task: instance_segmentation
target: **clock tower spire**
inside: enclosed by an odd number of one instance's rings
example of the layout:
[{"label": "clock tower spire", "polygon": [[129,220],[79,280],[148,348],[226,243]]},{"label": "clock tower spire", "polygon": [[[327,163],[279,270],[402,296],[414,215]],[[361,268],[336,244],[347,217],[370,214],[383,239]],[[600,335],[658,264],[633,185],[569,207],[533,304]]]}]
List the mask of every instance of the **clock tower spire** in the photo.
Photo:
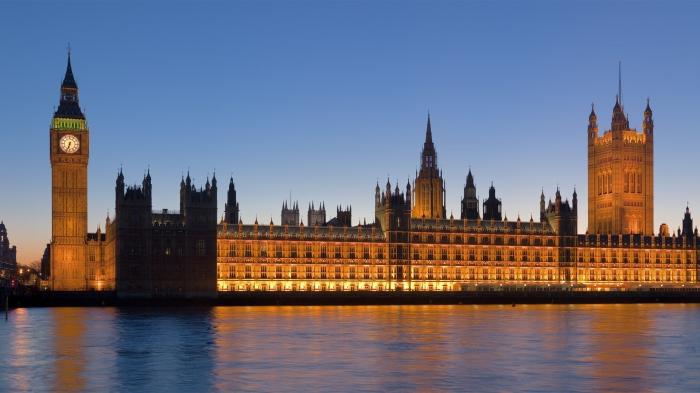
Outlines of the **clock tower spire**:
[{"label": "clock tower spire", "polygon": [[62,291],[86,290],[87,286],[87,171],[89,152],[89,131],[86,120],[79,105],[78,87],[73,74],[70,52],[69,51],[66,72],[60,88],[60,102],[52,120],[50,132],[50,158],[52,173],[52,213],[51,262],[51,286],[53,290]]}]

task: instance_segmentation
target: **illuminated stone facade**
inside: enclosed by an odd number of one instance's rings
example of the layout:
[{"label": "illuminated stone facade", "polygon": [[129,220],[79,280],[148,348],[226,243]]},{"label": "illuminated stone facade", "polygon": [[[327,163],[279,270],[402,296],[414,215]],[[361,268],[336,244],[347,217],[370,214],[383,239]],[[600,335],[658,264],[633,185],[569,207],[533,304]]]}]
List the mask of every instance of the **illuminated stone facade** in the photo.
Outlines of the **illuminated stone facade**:
[{"label": "illuminated stone facade", "polygon": [[653,125],[652,112],[648,102],[644,112],[643,129],[641,133],[631,128],[620,99],[618,95],[613,111],[611,128],[601,136],[598,135],[597,117],[593,109],[589,115],[588,138],[588,234],[632,234],[653,235]]},{"label": "illuminated stone facade", "polygon": [[114,289],[114,267],[104,256],[108,254],[105,249],[106,239],[98,227],[97,233],[87,233],[88,207],[87,192],[89,148],[89,128],[79,105],[78,87],[73,75],[71,63],[69,55],[65,76],[61,86],[60,104],[53,117],[50,132],[50,156],[52,175],[52,236],[50,246],[50,287],[57,291],[73,291]]},{"label": "illuminated stone facade", "polygon": [[266,225],[220,224],[218,238],[218,286],[220,291],[309,291],[396,290],[441,291],[470,290],[507,287],[559,287],[596,289],[653,287],[657,286],[680,287],[697,285],[698,255],[698,235],[663,237],[632,235],[577,235],[569,230],[575,222],[572,206],[565,202],[554,202],[544,211],[545,222],[509,221],[441,219],[412,219],[405,209],[405,195],[397,191],[382,194],[376,225],[345,228]]},{"label": "illuminated stone facade", "polygon": [[[441,172],[438,167],[437,160],[437,153],[432,138],[432,134],[430,117],[428,117],[425,140],[421,156],[421,165],[420,170],[417,174],[414,182],[413,195],[412,217],[417,218],[446,218],[445,197],[445,187]],[[410,197],[410,190],[408,190],[406,196]]]},{"label": "illuminated stone facade", "polygon": [[217,188],[215,178],[197,191],[188,176],[181,181],[180,211],[152,211],[150,172],[140,186],[126,187],[121,170],[116,180],[114,219],[107,218],[104,232],[87,233],[87,171],[89,152],[89,129],[78,104],[78,90],[69,61],[61,92],[61,104],[55,113],[50,132],[50,153],[52,169],[52,240],[45,254],[49,286],[55,290],[115,290],[123,297],[210,297],[218,291],[447,291],[506,288],[557,288],[594,289],[698,286],[700,240],[687,208],[681,231],[653,235],[653,125],[651,110],[647,104],[642,134],[630,129],[619,98],[615,106],[611,130],[599,137],[595,112],[589,118],[589,232],[584,235],[577,234],[578,202],[575,189],[569,202],[557,191],[548,204],[540,194],[540,220],[509,220],[501,213],[502,204],[492,184],[480,215],[473,174],[468,173],[459,218],[446,217],[444,180],[438,166],[429,117],[421,158],[421,169],[403,191],[388,181],[383,190],[376,184],[374,222],[352,226],[352,209],[337,207],[336,217],[326,222],[325,205],[310,206],[305,227],[297,203],[283,205],[280,224],[242,223],[235,185],[231,178],[222,221],[217,226]]},{"label": "illuminated stone facade", "polygon": [[[484,203],[483,219],[479,217],[473,175],[469,171],[463,197],[461,219],[444,218],[442,181],[434,159],[436,155],[429,122],[420,171],[413,188],[408,183],[404,192],[387,181],[385,189],[375,188],[375,220],[373,224],[338,228],[325,226],[236,224],[223,222],[219,225],[217,242],[218,264],[218,287],[220,291],[447,291],[512,288],[564,288],[582,290],[634,289],[654,287],[683,287],[698,286],[698,274],[700,241],[687,208],[682,231],[666,236],[621,233],[577,235],[578,211],[578,195],[574,189],[571,201],[563,199],[558,188],[553,199],[546,203],[544,192],[540,196],[540,221],[501,218],[501,200],[496,198],[493,184]],[[422,195],[430,197],[411,203],[411,195],[415,199]],[[432,202],[438,210],[430,208]]]}]

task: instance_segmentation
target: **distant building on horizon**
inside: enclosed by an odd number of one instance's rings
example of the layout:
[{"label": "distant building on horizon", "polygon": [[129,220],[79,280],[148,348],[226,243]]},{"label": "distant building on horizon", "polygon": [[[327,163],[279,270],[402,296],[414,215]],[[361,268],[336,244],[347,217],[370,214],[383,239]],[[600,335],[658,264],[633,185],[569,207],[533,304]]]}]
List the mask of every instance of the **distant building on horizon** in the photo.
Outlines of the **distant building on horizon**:
[{"label": "distant building on horizon", "polygon": [[6,226],[3,221],[0,221],[0,280],[10,280],[16,276],[17,266],[17,248],[13,244],[11,247]]}]

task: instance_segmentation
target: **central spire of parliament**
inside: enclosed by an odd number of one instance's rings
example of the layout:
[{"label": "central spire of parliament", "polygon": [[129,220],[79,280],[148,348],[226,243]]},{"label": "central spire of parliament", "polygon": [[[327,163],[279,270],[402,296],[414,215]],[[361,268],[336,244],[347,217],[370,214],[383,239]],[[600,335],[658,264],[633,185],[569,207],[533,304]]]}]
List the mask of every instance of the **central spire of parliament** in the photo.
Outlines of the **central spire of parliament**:
[{"label": "central spire of parliament", "polygon": [[445,203],[445,192],[444,181],[437,165],[437,153],[433,141],[430,114],[428,115],[424,145],[421,156],[421,167],[419,173],[417,173],[413,189],[414,195],[412,199],[414,202],[412,209],[412,217],[417,218],[445,218],[446,214]]}]

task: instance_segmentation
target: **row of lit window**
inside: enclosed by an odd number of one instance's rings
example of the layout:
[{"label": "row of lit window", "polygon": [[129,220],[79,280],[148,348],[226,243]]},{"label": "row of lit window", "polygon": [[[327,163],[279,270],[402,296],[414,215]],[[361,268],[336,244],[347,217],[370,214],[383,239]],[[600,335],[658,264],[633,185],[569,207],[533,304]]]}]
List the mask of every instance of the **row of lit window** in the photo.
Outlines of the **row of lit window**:
[{"label": "row of lit window", "polygon": [[[281,258],[285,257],[296,258],[302,257],[309,258],[317,257],[324,258],[331,256],[335,258],[341,258],[345,257],[353,259],[361,256],[365,259],[369,259],[373,256],[377,259],[384,259],[385,246],[374,247],[366,246],[356,247],[354,246],[344,247],[337,245],[330,247],[323,245],[316,247],[310,244],[305,244],[303,248],[296,244],[287,244],[277,243],[272,247],[268,247],[268,244],[264,242],[257,243],[258,247],[253,247],[253,243],[247,242],[242,245],[240,243],[230,242],[227,247],[221,247],[219,250],[219,256],[223,256],[234,257],[238,256],[251,257],[272,257]],[[329,254],[329,248],[332,250]]]},{"label": "row of lit window", "polygon": [[[538,236],[531,240],[530,239],[531,236],[522,236],[518,238],[514,237],[508,237],[496,236],[492,238],[491,236],[483,236],[479,237],[475,236],[468,236],[465,244],[462,236],[457,236],[451,237],[447,235],[442,235],[439,239],[440,243],[445,244],[449,243],[474,245],[479,244],[484,245],[488,245],[492,244],[497,245],[503,245],[505,244],[513,246],[518,245],[527,246],[531,245],[540,246],[546,243],[547,246],[555,246],[555,240],[550,237],[544,239]],[[423,235],[413,234],[412,239],[411,237],[413,243],[435,243],[437,238],[432,234]]]},{"label": "row of lit window", "polygon": [[579,280],[598,281],[642,281],[641,278],[645,281],[693,281],[693,275],[692,271],[686,271],[684,275],[681,270],[658,270],[652,271],[648,270],[644,270],[642,275],[639,269],[627,270],[618,271],[618,270],[607,271],[603,269],[590,269],[587,275],[585,270],[579,270]]},{"label": "row of lit window", "polygon": [[[605,252],[587,252],[579,254],[578,259],[579,262],[583,262],[587,260],[593,263],[597,262],[604,263],[610,262],[613,263],[618,263],[618,261],[622,261],[622,263],[627,263],[630,261],[627,252],[616,252],[609,250]],[[666,264],[670,264],[672,259],[670,252],[662,253],[652,253],[646,252],[644,255],[644,263],[648,264],[653,259],[656,264],[661,264],[663,259]],[[691,253],[677,252],[675,254],[675,264],[681,264],[684,259],[686,263],[691,263],[693,258]],[[639,253],[634,253],[632,259],[633,263],[639,263],[640,261]]]},{"label": "row of lit window", "polygon": [[[338,279],[362,279],[367,280],[376,279],[380,280],[393,279],[403,275],[403,269],[399,270],[395,267],[390,269],[382,266],[353,266],[349,267],[337,266],[323,266],[317,267],[312,265],[300,266],[269,266],[262,265],[256,266],[248,265],[244,266],[230,264],[226,265],[219,265],[218,279]],[[412,279],[417,280],[522,280],[555,280],[557,275],[555,269],[519,269],[459,268],[436,267],[413,267],[406,270]],[[398,278],[408,279],[408,276]]]}]

